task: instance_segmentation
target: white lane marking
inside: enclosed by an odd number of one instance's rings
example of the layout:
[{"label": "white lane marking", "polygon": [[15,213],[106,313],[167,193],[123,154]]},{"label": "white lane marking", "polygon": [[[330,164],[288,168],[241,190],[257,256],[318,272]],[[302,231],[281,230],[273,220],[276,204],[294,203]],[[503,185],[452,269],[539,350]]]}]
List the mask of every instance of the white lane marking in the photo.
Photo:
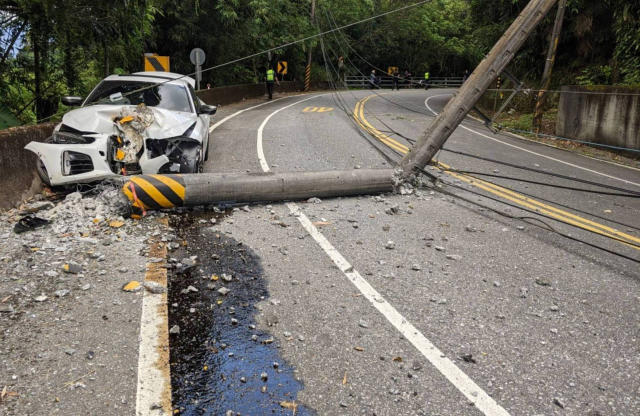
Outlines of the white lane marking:
[{"label": "white lane marking", "polygon": [[[521,147],[517,146],[489,136],[460,124],[459,127],[469,131],[480,136],[507,146],[544,158],[579,169],[614,180],[620,181],[633,186],[640,187],[640,183],[638,183],[613,176],[568,162],[549,156],[544,155]],[[427,109],[435,115],[439,115],[428,104],[429,100],[433,98],[446,96],[451,94],[438,94],[440,95],[429,96],[424,102]]]},{"label": "white lane marking", "polygon": [[268,116],[267,116],[259,127],[257,133],[257,152],[259,161],[263,171],[267,172],[270,170],[267,162],[264,155],[263,148],[263,130],[266,125],[271,118],[276,114],[283,110],[287,109],[295,105],[309,100],[317,97],[320,95],[317,95],[301,100],[295,102],[291,104],[281,108],[273,112]]},{"label": "white lane marking", "polygon": [[[166,372],[157,365],[160,359],[159,349],[169,347],[160,341],[167,338],[167,314],[161,314],[158,310],[167,309],[167,294],[152,294],[143,288],[143,301],[140,328],[139,343],[138,374],[136,404],[136,415],[141,416],[152,415],[171,415],[171,408],[164,408],[162,399],[171,392],[170,381],[168,374],[168,367]],[[159,405],[163,408],[152,410]]]},{"label": "white lane marking", "polygon": [[[169,347],[167,293],[153,294],[142,288],[142,309],[140,323],[137,382],[136,405],[136,416],[167,416],[172,414],[170,369],[169,368]],[[154,281],[167,289],[167,270],[159,263],[146,263],[145,281]],[[159,257],[166,257],[166,247],[160,246],[155,240],[152,244],[152,254]]]},{"label": "white lane marking", "polygon": [[286,98],[297,97],[304,94],[292,95],[294,96],[283,97],[273,100],[257,105],[240,110],[228,116],[227,116],[210,127],[209,131],[210,133],[224,123],[229,120],[244,112],[270,104]]},{"label": "white lane marking", "polygon": [[[390,304],[373,288],[312,223],[295,203],[286,203],[289,210],[299,221],[303,227],[312,237],[334,263],[372,305],[408,340],[413,344],[415,348],[471,402],[483,413],[488,416],[509,416],[509,413],[484,391],[449,359]],[[269,115],[260,126],[257,136],[257,147],[261,165],[264,172],[271,171],[264,157],[262,146],[262,139],[263,129],[272,116],[283,110],[306,100],[302,100],[295,103],[279,109]]]}]

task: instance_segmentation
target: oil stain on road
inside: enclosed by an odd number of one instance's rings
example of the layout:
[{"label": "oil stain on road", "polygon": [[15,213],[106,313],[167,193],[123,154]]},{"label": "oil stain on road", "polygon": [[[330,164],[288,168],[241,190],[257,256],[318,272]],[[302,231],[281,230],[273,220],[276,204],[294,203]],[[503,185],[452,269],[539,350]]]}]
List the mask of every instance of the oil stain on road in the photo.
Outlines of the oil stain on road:
[{"label": "oil stain on road", "polygon": [[296,402],[297,393],[304,387],[294,376],[294,369],[282,360],[278,353],[277,343],[271,335],[256,328],[255,316],[256,312],[255,304],[269,297],[259,257],[247,246],[219,232],[211,224],[212,214],[201,214],[173,216],[172,224],[181,247],[171,254],[175,268],[170,272],[169,301],[170,354],[173,406],[181,415],[231,415],[294,414],[303,416],[315,414]]}]

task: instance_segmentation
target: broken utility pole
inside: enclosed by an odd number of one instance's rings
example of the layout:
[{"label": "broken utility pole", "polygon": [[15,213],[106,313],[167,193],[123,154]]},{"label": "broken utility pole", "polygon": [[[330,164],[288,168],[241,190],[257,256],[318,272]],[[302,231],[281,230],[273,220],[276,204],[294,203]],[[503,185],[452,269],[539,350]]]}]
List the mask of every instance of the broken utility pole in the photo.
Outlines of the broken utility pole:
[{"label": "broken utility pole", "polygon": [[533,120],[533,129],[537,135],[542,127],[543,108],[546,96],[546,91],[549,87],[551,80],[551,76],[554,64],[564,17],[567,0],[559,0],[557,12],[548,51],[542,78],[541,88],[538,93]]},{"label": "broken utility pole", "polygon": [[406,156],[401,160],[402,176],[405,180],[412,175],[415,169],[421,169],[428,163],[442,146],[471,109],[472,109],[489,86],[509,63],[533,30],[558,0],[531,0],[505,33],[460,89],[457,94],[437,117]]},{"label": "broken utility pole", "polygon": [[143,211],[181,206],[190,206],[207,205],[222,202],[236,202],[240,203],[307,199],[311,197],[330,197],[375,194],[394,191],[393,169],[359,169],[351,170],[268,173],[215,173],[172,175],[148,175],[130,176],[122,188],[123,193],[128,199],[130,205]]}]

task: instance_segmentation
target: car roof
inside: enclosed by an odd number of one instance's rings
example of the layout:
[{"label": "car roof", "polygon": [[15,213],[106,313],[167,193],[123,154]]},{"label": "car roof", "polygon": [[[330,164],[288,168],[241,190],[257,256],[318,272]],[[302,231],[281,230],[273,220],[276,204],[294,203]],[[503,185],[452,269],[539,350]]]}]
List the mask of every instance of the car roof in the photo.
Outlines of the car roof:
[{"label": "car roof", "polygon": [[139,72],[131,74],[116,74],[108,76],[103,80],[110,81],[118,80],[121,81],[134,81],[147,82],[162,83],[166,82],[171,83],[187,83],[194,87],[195,87],[195,80],[190,77],[175,73],[154,71],[148,71],[146,72]]}]

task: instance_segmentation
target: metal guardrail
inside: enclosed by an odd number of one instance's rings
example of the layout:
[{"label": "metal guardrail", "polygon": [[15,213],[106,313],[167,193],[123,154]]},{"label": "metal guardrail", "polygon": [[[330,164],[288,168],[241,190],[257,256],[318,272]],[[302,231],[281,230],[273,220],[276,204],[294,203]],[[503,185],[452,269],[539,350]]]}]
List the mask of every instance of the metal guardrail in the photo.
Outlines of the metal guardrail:
[{"label": "metal guardrail", "polygon": [[[429,79],[426,86],[429,88],[456,88],[461,86],[464,81],[463,77],[435,77]],[[345,76],[345,83],[348,88],[372,88],[368,76]],[[398,88],[424,88],[425,84],[424,79],[416,77],[407,78],[399,77],[398,82]],[[378,77],[378,82],[376,88],[394,88],[393,77],[389,76]]]}]

